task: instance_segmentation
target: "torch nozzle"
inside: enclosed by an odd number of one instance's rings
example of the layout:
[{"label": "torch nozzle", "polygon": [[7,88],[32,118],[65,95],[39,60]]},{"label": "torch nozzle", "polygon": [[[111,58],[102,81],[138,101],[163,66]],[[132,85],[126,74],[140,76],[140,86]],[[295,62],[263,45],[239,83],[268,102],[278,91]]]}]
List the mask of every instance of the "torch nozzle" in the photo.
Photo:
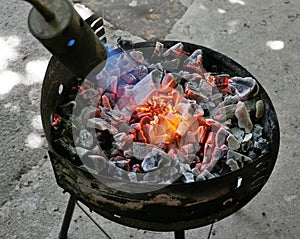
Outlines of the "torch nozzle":
[{"label": "torch nozzle", "polygon": [[34,6],[40,14],[44,17],[47,22],[51,22],[55,17],[55,15],[45,4],[42,0],[23,0],[27,2],[28,2]]}]

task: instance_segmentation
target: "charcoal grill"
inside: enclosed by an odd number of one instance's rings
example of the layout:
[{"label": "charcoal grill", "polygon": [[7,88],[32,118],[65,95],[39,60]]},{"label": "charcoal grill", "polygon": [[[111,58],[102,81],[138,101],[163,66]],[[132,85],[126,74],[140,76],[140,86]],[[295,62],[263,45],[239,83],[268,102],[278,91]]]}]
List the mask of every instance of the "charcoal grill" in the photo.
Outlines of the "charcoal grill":
[{"label": "charcoal grill", "polygon": [[[220,220],[232,214],[247,204],[260,191],[267,181],[274,167],[277,158],[279,147],[279,125],[274,107],[268,95],[261,85],[260,96],[265,102],[266,112],[264,120],[264,130],[270,145],[270,149],[268,153],[260,157],[252,163],[238,170],[210,180],[186,184],[182,183],[174,183],[158,190],[146,193],[129,193],[115,189],[97,180],[87,171],[68,160],[63,151],[54,147],[51,125],[56,108],[69,100],[72,87],[78,83],[78,78],[63,64],[54,55],[49,63],[42,87],[41,106],[42,121],[49,147],[50,158],[58,185],[71,195],[60,234],[60,238],[66,238],[76,201],[80,201],[91,210],[108,219],[126,226],[153,231],[175,231],[175,239],[184,238],[184,231],[190,229],[204,226]],[[246,69],[225,55],[203,46],[183,42],[185,52],[191,53],[198,49],[203,50],[203,65],[209,72],[216,68],[220,71],[234,76],[245,77],[249,76],[254,78]],[[151,49],[155,48],[155,42],[140,42],[132,45],[136,49]],[[108,181],[115,184],[123,184],[116,179],[103,177],[103,182]],[[169,48],[178,42],[172,41],[163,41],[164,47]],[[130,183],[135,187],[145,187],[145,185]],[[145,50],[144,55],[149,57],[152,52]],[[92,22],[90,17],[88,24]]]},{"label": "charcoal grill", "polygon": [[[148,230],[163,231],[182,231],[211,224],[234,213],[248,203],[263,187],[270,175],[275,164],[279,147],[279,127],[275,111],[271,101],[264,89],[261,87],[260,97],[266,102],[266,115],[264,129],[267,133],[271,148],[269,153],[259,158],[250,165],[223,176],[206,181],[186,184],[174,184],[150,193],[131,194],[113,189],[98,181],[88,172],[74,165],[59,152],[53,148],[53,137],[51,133],[51,119],[56,107],[66,102],[70,94],[70,90],[77,80],[54,56],[50,61],[43,84],[41,107],[43,123],[49,145],[49,154],[58,185],[71,194],[73,198],[80,201],[92,210],[108,219],[127,226]],[[221,71],[229,74],[243,77],[252,76],[249,72],[233,60],[222,54],[202,46],[183,42],[186,52],[192,52],[197,49],[203,49],[204,64],[208,70],[210,66],[216,67]],[[155,41],[133,44],[135,49],[147,49],[155,47]],[[170,47],[178,42],[164,41],[165,47]],[[59,89],[62,84],[64,89],[59,95]],[[138,183],[135,187],[142,187]],[[115,183],[120,183],[116,179]]]}]

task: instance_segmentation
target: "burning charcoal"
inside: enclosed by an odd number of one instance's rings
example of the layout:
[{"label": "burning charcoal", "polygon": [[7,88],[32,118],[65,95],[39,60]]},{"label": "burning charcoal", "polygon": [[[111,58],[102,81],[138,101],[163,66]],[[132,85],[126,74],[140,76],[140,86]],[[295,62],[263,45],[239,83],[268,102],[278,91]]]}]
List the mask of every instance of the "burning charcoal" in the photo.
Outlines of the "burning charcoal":
[{"label": "burning charcoal", "polygon": [[134,164],[132,167],[132,172],[137,173],[141,173],[142,171],[142,169],[140,165],[138,164]]},{"label": "burning charcoal", "polygon": [[231,134],[229,134],[227,138],[228,145],[229,149],[236,150],[238,150],[239,149],[241,145],[239,140],[235,138],[235,136]]},{"label": "burning charcoal", "polygon": [[194,82],[187,82],[185,85],[185,92],[190,99],[193,99],[197,101],[198,103],[203,102],[208,102],[209,99],[208,96],[207,96],[200,91],[199,85],[198,85]]},{"label": "burning charcoal", "polygon": [[234,118],[236,110],[237,105],[235,104],[230,104],[232,105],[227,105],[220,108],[216,111],[214,118],[216,120],[222,122],[226,121],[226,120]]},{"label": "burning charcoal", "polygon": [[233,158],[229,158],[226,162],[226,164],[230,167],[231,171],[235,171],[239,169],[241,167],[239,167],[237,162]]},{"label": "burning charcoal", "polygon": [[194,51],[191,56],[190,56],[185,60],[184,64],[189,65],[202,65],[202,56],[203,54],[201,49],[198,49]]},{"label": "burning charcoal", "polygon": [[133,51],[131,51],[130,54],[131,58],[138,63],[144,65],[149,65],[149,63],[145,60],[142,52],[135,50]]},{"label": "burning charcoal", "polygon": [[229,84],[234,90],[234,91],[239,98],[239,100],[241,100],[243,101],[248,99],[251,95],[253,96],[257,95],[258,91],[259,91],[259,87],[256,82],[256,80],[250,77],[240,78],[242,77],[234,77],[230,79]]},{"label": "burning charcoal", "polygon": [[186,67],[194,70],[200,73],[202,73],[203,69],[202,68],[202,51],[203,50],[199,49],[195,51],[194,51],[191,56],[190,56],[186,59],[184,63]]},{"label": "burning charcoal", "polygon": [[181,145],[187,145],[191,144],[194,145],[198,145],[199,143],[197,135],[197,133],[191,130],[192,131],[188,131],[185,135],[184,138],[181,139]]},{"label": "burning charcoal", "polygon": [[[189,144],[182,146],[180,151],[187,157],[189,155],[196,155],[196,154],[200,149],[200,148],[199,144]],[[187,162],[190,163],[192,162]]]},{"label": "burning charcoal", "polygon": [[195,182],[193,173],[189,172],[183,172],[182,176],[183,174],[182,181],[185,183],[190,183]]},{"label": "burning charcoal", "polygon": [[76,144],[84,148],[91,148],[94,143],[94,139],[92,133],[91,133],[87,130],[85,129],[80,131],[79,136],[76,141]]},{"label": "burning charcoal", "polygon": [[208,134],[204,149],[204,153],[203,162],[204,164],[208,164],[210,161],[211,160],[215,145],[215,134],[213,132],[209,132],[209,134]]},{"label": "burning charcoal", "polygon": [[106,121],[100,118],[93,118],[88,120],[87,127],[101,130],[102,131],[108,130],[110,133],[110,134],[114,135],[118,133],[118,130],[116,128]]},{"label": "burning charcoal", "polygon": [[198,141],[200,144],[204,144],[209,131],[209,128],[206,126],[199,126],[198,130],[197,131],[197,135]]},{"label": "burning charcoal", "polygon": [[246,161],[247,163],[252,162],[252,159],[244,155],[239,153],[232,150],[228,150],[227,155],[227,159],[230,159],[231,158],[240,163],[241,167],[243,167]]},{"label": "burning charcoal", "polygon": [[256,113],[255,117],[258,119],[262,118],[264,114],[265,107],[264,105],[264,101],[262,100],[260,100],[256,102]]},{"label": "burning charcoal", "polygon": [[160,89],[160,82],[162,78],[162,72],[158,71],[159,70],[154,70],[133,87],[133,95],[135,103],[136,106],[142,105],[146,103],[150,100],[152,94]]},{"label": "burning charcoal", "polygon": [[138,81],[135,75],[130,73],[125,73],[127,74],[124,74],[120,77],[128,84],[133,84],[133,83]]},{"label": "burning charcoal", "polygon": [[186,158],[184,154],[178,149],[177,148],[173,148],[169,150],[168,154],[173,160],[173,162],[174,160],[176,165],[176,162],[186,163]]},{"label": "burning charcoal", "polygon": [[228,74],[213,75],[209,73],[204,73],[205,79],[213,88],[214,86],[214,93],[218,93],[220,92],[226,94],[229,92],[228,88],[230,77]]},{"label": "burning charcoal", "polygon": [[176,44],[167,50],[163,55],[163,57],[167,57],[171,55],[174,55],[179,58],[180,56],[188,54],[184,51],[184,47],[182,43],[178,43]]},{"label": "burning charcoal", "polygon": [[253,129],[253,125],[249,114],[247,109],[244,103],[240,101],[239,101],[236,108],[235,115],[236,116],[238,120],[238,124],[240,128],[244,128],[246,133],[250,133]]},{"label": "burning charcoal", "polygon": [[109,110],[113,110],[112,109],[109,99],[104,95],[101,97],[102,105],[103,107]]},{"label": "burning charcoal", "polygon": [[105,91],[108,91],[114,94],[117,94],[117,88],[119,79],[120,78],[116,76],[112,76],[108,78],[107,81],[107,88],[104,88]]},{"label": "burning charcoal", "polygon": [[175,87],[179,84],[178,83],[173,75],[174,74],[168,73],[163,77],[163,78],[161,83],[163,88],[169,89],[172,88],[177,88]]}]

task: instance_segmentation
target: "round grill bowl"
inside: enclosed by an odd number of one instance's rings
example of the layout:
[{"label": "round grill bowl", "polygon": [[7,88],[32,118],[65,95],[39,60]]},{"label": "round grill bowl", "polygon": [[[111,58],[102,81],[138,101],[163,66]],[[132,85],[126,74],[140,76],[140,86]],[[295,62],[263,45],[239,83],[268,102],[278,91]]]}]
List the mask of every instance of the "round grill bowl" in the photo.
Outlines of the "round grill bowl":
[{"label": "round grill bowl", "polygon": [[[107,186],[97,180],[88,172],[70,162],[61,151],[56,150],[53,146],[53,137],[51,131],[52,118],[56,107],[68,101],[72,86],[78,81],[56,58],[52,56],[43,82],[41,104],[42,121],[49,147],[49,154],[58,185],[92,210],[108,219],[124,225],[141,229],[157,231],[175,231],[191,229],[207,225],[231,215],[245,205],[260,191],[267,181],[274,167],[278,154],[280,137],[278,121],[274,107],[268,95],[260,84],[260,97],[264,100],[266,111],[263,121],[265,134],[270,144],[269,153],[260,157],[251,164],[231,173],[210,180],[186,184],[182,183],[172,184],[164,188],[148,193],[126,193]],[[207,71],[212,71],[212,65],[216,66],[219,71],[230,75],[243,77],[250,76],[254,78],[247,70],[233,60],[222,54],[205,47],[183,42],[185,51],[191,53],[197,49],[203,49],[203,64]],[[155,47],[155,42],[144,42],[132,45],[136,48],[146,49]],[[179,42],[163,41],[167,49]],[[123,183],[116,180],[109,179],[110,183]],[[145,185],[136,184],[130,186],[139,187],[145,187]],[[59,95],[59,88],[63,84],[63,91]],[[144,52],[145,56],[151,53]]]}]

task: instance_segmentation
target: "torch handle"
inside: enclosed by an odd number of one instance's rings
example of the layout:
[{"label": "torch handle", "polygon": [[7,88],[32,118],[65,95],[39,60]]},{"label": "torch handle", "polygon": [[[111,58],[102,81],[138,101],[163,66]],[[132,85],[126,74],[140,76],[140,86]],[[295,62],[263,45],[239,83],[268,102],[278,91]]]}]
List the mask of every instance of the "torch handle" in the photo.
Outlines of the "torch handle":
[{"label": "torch handle", "polygon": [[47,22],[51,22],[55,17],[55,15],[45,4],[42,0],[23,0],[33,5],[37,10],[45,19]]}]

